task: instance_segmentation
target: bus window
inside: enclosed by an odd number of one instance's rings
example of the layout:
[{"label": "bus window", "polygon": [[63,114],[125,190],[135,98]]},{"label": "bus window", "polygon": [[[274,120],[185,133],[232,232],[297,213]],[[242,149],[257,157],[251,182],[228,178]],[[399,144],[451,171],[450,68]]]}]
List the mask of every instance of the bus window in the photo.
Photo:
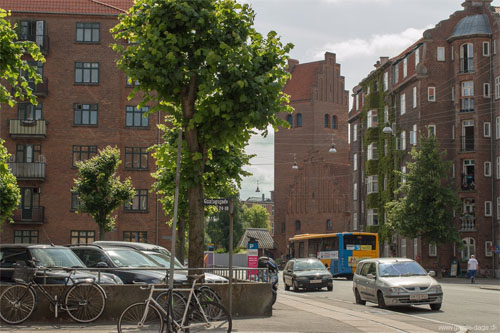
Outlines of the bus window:
[{"label": "bus window", "polygon": [[344,249],[349,250],[375,250],[376,248],[376,238],[375,236],[365,235],[345,235],[343,236],[344,240]]},{"label": "bus window", "polygon": [[336,237],[329,237],[323,239],[323,246],[322,251],[337,251],[338,249],[338,238]]},{"label": "bus window", "polygon": [[318,252],[322,251],[323,247],[322,246],[323,240],[322,238],[318,238],[316,239],[309,239],[309,243],[308,250],[309,257],[316,257],[318,253]]},{"label": "bus window", "polygon": [[304,256],[304,242],[299,242],[299,253],[298,258],[303,258]]}]

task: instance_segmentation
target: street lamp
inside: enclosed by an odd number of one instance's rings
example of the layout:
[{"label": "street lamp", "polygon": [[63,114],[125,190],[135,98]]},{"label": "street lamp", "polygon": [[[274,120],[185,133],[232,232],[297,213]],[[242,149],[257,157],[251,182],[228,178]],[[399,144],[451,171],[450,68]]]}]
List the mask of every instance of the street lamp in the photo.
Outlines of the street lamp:
[{"label": "street lamp", "polygon": [[386,125],[383,129],[382,132],[385,134],[393,134],[393,130],[389,125],[389,123],[386,123]]},{"label": "street lamp", "polygon": [[296,155],[294,152],[294,160],[292,168],[294,170],[298,170],[298,167],[296,159]]},{"label": "street lamp", "polygon": [[259,186],[259,182],[257,179],[257,187],[255,192],[260,192]]},{"label": "street lamp", "polygon": [[334,144],[334,138],[332,134],[332,142],[328,151],[330,153],[336,153],[337,151]]}]

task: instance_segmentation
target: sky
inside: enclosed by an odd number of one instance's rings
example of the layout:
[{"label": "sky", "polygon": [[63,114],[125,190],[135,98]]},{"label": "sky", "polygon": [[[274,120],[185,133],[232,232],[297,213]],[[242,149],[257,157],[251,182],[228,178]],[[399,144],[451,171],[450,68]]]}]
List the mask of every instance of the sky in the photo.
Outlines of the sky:
[{"label": "sky", "polygon": [[[457,11],[462,9],[463,0],[237,0],[237,2],[250,4],[256,14],[254,25],[257,31],[264,35],[273,29],[280,36],[283,43],[291,43],[295,45],[289,56],[301,63],[323,60],[325,52],[335,53],[346,83],[345,89],[351,94],[354,87],[374,69],[373,65],[382,56],[394,57],[420,38],[425,30],[431,28]],[[257,155],[245,169],[254,175],[243,179],[240,195],[240,199],[245,200],[249,197],[261,196],[270,197],[270,193],[274,188],[274,134],[271,130],[266,138],[255,134],[245,152]],[[494,0],[491,5],[500,6],[500,0]],[[260,192],[256,193],[257,180]]]}]

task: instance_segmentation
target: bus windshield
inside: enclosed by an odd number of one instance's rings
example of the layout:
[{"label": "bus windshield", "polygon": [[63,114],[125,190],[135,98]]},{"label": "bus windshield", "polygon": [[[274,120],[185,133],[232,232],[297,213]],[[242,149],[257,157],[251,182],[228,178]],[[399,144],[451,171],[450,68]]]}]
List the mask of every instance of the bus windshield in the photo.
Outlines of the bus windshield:
[{"label": "bus windshield", "polygon": [[376,238],[375,236],[367,235],[345,235],[343,236],[344,240],[344,249],[349,250],[375,250],[376,248]]}]

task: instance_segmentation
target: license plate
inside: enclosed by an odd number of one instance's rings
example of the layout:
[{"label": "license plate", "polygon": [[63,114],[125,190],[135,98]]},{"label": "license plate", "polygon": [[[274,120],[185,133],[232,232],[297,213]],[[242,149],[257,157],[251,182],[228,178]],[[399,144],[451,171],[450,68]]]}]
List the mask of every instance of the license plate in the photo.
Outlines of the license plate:
[{"label": "license plate", "polygon": [[323,280],[316,279],[314,280],[310,280],[310,283],[321,283],[322,281]]},{"label": "license plate", "polygon": [[421,300],[428,299],[428,295],[426,294],[418,294],[416,295],[410,295],[410,300]]}]

